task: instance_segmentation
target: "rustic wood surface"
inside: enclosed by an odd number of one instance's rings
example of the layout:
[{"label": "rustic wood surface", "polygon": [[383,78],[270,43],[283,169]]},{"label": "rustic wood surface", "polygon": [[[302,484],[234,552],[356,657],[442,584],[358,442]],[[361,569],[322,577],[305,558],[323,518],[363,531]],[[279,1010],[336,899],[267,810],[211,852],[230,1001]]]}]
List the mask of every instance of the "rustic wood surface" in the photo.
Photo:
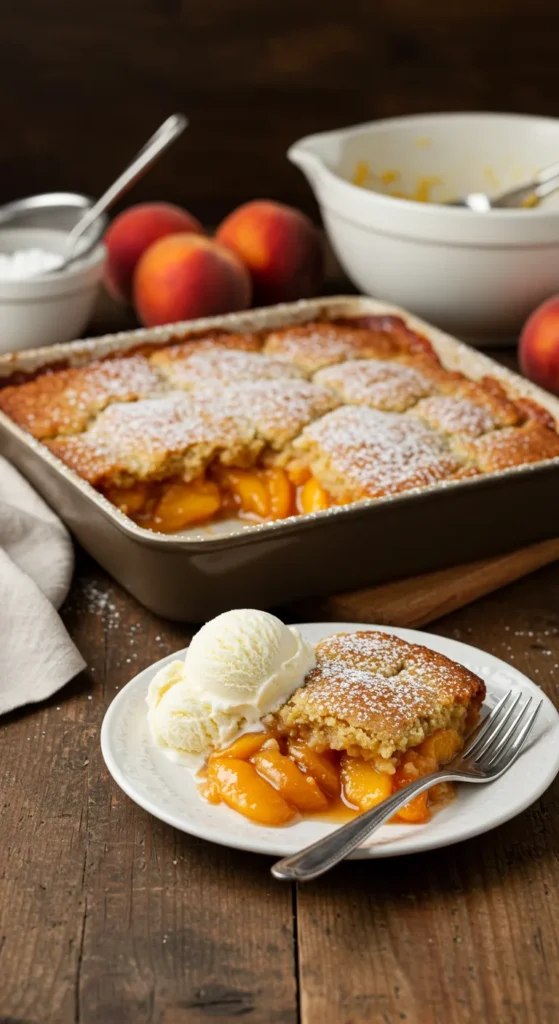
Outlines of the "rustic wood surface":
[{"label": "rustic wood surface", "polygon": [[[272,881],[267,858],[219,847],[177,832],[138,809],[113,783],[100,756],[99,734],[104,712],[117,691],[138,671],[189,642],[189,628],[161,620],[142,608],[80,551],[75,580],[62,615],[89,668],[50,701],[0,718],[0,1024],[222,1024],[244,1018],[257,1024],[465,1024],[555,1024],[559,1019],[559,897],[559,780],[528,812],[489,834],[440,851],[391,860],[345,864],[315,883],[297,888]],[[429,625],[431,631],[475,644],[506,660],[538,682],[555,703],[559,703],[559,567],[556,562]],[[280,610],[285,620],[371,617],[374,610],[369,591]],[[444,572],[431,616],[453,607],[456,580]],[[388,588],[394,615],[403,614],[399,583]],[[467,578],[477,587],[488,568],[482,564]],[[520,571],[537,564],[531,556],[517,555]],[[543,562],[556,553],[554,541],[539,552]],[[512,366],[513,355],[499,352],[498,358]]]},{"label": "rustic wood surface", "polygon": [[[296,890],[272,881],[267,858],[224,849],[172,830],[136,807],[113,783],[104,766],[98,743],[103,714],[118,689],[136,672],[187,642],[188,629],[158,619],[135,603],[83,554],[79,556],[74,587],[64,609],[65,621],[88,662],[88,670],[50,702],[5,716],[0,723],[1,850],[0,855],[0,1023],[11,1024],[190,1024],[246,1019],[262,1024],[441,1024],[468,1024],[473,1019],[496,1024],[554,1024],[559,1018],[559,981],[557,976],[559,784],[517,819],[482,837],[437,852],[386,861],[343,865],[322,880]],[[479,645],[531,675],[555,701],[559,692],[559,566],[550,566],[433,624],[432,631]]]}]

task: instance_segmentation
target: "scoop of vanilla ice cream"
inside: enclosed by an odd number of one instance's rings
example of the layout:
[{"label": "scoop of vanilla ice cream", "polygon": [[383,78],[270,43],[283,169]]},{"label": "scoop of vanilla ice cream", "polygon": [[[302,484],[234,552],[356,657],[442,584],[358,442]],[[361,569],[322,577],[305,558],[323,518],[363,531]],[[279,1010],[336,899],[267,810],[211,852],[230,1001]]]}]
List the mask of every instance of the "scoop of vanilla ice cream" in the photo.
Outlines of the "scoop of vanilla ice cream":
[{"label": "scoop of vanilla ice cream", "polygon": [[211,750],[229,741],[241,727],[242,719],[238,716],[214,710],[210,704],[194,694],[184,675],[184,662],[174,662],[156,674],[150,685],[147,699],[148,705],[148,720],[158,744],[177,752],[194,756],[207,755]]},{"label": "scoop of vanilla ice cream", "polygon": [[315,664],[314,651],[295,627],[288,627],[275,616],[257,609],[238,609],[221,614],[207,623],[194,637],[186,653],[185,666],[189,685],[206,700],[210,701],[214,709],[236,711],[249,720],[257,720],[291,695]]},{"label": "scoop of vanilla ice cream", "polygon": [[295,627],[288,627],[272,614],[252,609],[229,611],[208,622],[194,637],[183,661],[175,660],[157,672],[149,686],[147,697],[149,726],[157,742],[168,751],[203,758],[213,750],[229,743],[241,729],[257,725],[260,719],[289,697],[315,665],[314,651]]},{"label": "scoop of vanilla ice cream", "polygon": [[146,701],[148,705],[148,717],[150,712],[154,710],[166,692],[174,685],[185,680],[185,664],[183,660],[176,660],[159,670],[151,681],[149,685]]}]

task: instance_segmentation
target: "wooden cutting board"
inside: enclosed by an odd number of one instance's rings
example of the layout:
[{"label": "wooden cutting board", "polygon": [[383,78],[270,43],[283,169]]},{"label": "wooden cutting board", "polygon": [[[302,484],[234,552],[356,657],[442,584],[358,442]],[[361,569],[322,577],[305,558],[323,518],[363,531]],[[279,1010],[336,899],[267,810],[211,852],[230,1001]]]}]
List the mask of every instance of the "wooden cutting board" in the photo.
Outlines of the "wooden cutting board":
[{"label": "wooden cutting board", "polygon": [[[515,552],[366,589],[330,597],[319,603],[312,601],[312,616],[315,620],[321,616],[330,621],[352,621],[411,627],[422,626],[483,596],[539,568],[559,559],[559,537],[523,548]],[[297,606],[303,615],[305,603]]]}]

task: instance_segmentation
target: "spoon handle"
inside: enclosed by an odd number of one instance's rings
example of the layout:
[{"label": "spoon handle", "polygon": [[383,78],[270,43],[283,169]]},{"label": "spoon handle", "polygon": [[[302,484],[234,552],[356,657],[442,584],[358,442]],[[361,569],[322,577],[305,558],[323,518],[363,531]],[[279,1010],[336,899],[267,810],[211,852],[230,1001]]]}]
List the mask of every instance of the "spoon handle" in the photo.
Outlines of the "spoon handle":
[{"label": "spoon handle", "polygon": [[517,208],[523,205],[537,205],[537,202],[529,202],[534,199],[537,200],[542,199],[550,195],[559,188],[559,168],[553,176],[549,176],[544,179],[538,180],[509,191],[494,199],[491,205],[495,208]]},{"label": "spoon handle", "polygon": [[556,164],[550,165],[536,173],[534,177],[535,184],[542,184],[558,177],[559,175],[559,163],[554,163]]},{"label": "spoon handle", "polygon": [[140,150],[132,161],[116,180],[77,223],[69,234],[68,239],[68,254],[72,253],[78,240],[89,228],[94,222],[98,216],[113,205],[145,172],[168,147],[180,136],[189,123],[187,119],[182,113],[172,115],[165,120]]}]

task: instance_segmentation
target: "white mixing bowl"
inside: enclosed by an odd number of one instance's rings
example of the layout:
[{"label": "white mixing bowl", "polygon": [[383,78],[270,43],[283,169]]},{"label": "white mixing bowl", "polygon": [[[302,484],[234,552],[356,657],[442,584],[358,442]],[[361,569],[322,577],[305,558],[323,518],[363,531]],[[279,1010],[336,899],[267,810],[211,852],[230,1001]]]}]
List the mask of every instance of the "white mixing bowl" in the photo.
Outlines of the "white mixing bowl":
[{"label": "white mixing bowl", "polygon": [[[315,193],[333,249],[352,282],[364,293],[400,305],[454,333],[485,340],[514,335],[537,304],[559,291],[559,193],[537,209],[495,210],[482,214],[438,204],[475,190],[494,194],[530,178],[537,169],[559,161],[559,119],[504,114],[464,113],[425,115],[381,120],[337,131],[311,135],[292,145],[287,156],[304,171]],[[409,196],[425,190],[430,185],[431,202],[421,202],[389,195],[397,190]],[[352,183],[356,173],[368,176],[367,188]]]}]

